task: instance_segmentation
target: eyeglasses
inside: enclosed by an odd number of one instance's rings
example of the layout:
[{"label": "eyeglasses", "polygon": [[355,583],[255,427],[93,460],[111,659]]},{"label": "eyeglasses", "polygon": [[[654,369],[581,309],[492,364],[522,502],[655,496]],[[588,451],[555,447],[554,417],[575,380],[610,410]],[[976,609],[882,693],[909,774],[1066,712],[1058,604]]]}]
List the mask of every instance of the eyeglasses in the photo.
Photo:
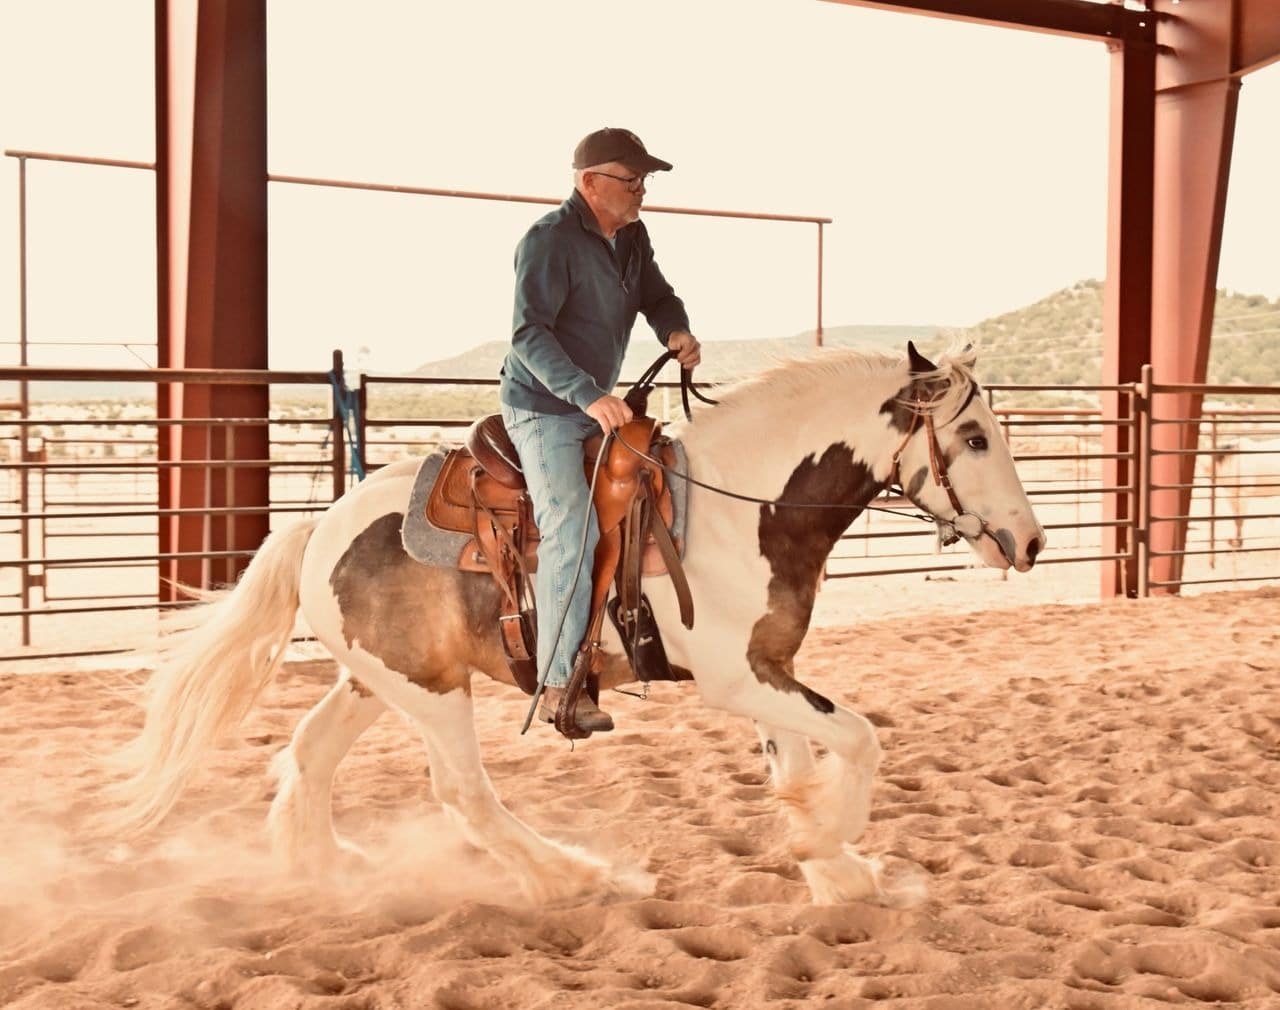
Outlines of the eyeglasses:
[{"label": "eyeglasses", "polygon": [[627,177],[615,175],[609,173],[597,171],[592,171],[587,174],[599,175],[607,177],[623,183],[629,193],[633,193],[637,192],[646,185],[647,179],[650,177],[648,173]]}]

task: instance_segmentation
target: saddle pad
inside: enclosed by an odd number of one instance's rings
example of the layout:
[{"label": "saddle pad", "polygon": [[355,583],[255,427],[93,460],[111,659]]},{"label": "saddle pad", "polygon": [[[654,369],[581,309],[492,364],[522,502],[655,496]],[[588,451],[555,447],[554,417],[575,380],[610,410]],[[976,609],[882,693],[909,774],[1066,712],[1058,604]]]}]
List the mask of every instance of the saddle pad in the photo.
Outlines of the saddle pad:
[{"label": "saddle pad", "polygon": [[[456,568],[463,550],[472,539],[468,534],[441,529],[432,524],[427,517],[427,502],[447,456],[449,449],[441,447],[424,459],[414,480],[402,528],[402,540],[406,552],[417,561],[432,566]],[[671,528],[672,536],[683,560],[687,544],[688,482],[673,474],[667,474],[672,493],[673,522]],[[671,442],[675,457],[675,471],[689,474],[687,453],[679,440]]]},{"label": "saddle pad", "polygon": [[402,528],[402,539],[405,550],[414,559],[424,564],[441,567],[456,568],[463,549],[472,538],[467,534],[440,529],[430,523],[426,515],[428,498],[448,454],[448,447],[440,447],[424,459],[414,480]]}]

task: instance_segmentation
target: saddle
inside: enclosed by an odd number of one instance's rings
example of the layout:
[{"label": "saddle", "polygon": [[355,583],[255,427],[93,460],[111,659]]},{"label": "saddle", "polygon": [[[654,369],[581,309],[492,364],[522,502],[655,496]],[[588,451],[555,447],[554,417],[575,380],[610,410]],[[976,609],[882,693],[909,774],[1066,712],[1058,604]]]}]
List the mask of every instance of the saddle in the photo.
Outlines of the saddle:
[{"label": "saddle", "polygon": [[[669,574],[675,587],[684,626],[693,627],[693,603],[672,534],[673,508],[671,490],[662,465],[673,466],[677,457],[659,422],[646,416],[618,428],[599,467],[593,498],[601,536],[592,563],[591,611],[586,638],[581,645],[555,726],[567,736],[580,736],[570,715],[584,686],[596,696],[601,663],[600,632],[606,611],[617,629],[638,680],[674,679],[650,607],[641,590],[641,576]],[[516,682],[529,695],[537,690],[535,603],[530,576],[536,571],[539,536],[519,459],[498,413],[477,420],[467,432],[463,446],[449,451],[426,503],[426,517],[433,526],[469,536],[456,562],[459,570],[489,573],[502,591],[501,639]],[[584,472],[590,483],[605,439],[599,434],[585,443]]]}]

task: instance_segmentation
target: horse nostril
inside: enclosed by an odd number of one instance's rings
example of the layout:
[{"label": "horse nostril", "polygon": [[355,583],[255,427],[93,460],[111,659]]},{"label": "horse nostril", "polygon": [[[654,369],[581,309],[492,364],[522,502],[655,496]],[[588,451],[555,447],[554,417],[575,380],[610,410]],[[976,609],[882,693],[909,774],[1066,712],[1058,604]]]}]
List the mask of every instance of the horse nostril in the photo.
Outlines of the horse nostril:
[{"label": "horse nostril", "polygon": [[1039,538],[1033,538],[1029,543],[1027,547],[1027,557],[1029,562],[1033,564],[1041,548],[1041,543]]}]

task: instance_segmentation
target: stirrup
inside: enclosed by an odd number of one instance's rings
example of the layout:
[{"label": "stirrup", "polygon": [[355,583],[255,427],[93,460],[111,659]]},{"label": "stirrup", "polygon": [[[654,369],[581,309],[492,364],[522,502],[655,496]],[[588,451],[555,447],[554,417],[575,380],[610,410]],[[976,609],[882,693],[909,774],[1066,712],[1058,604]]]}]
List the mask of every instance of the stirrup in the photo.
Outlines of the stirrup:
[{"label": "stirrup", "polygon": [[[583,691],[578,698],[573,714],[573,722],[576,729],[585,735],[589,735],[594,732],[607,732],[615,728],[612,718],[595,703],[587,692]],[[559,693],[553,705],[545,692],[539,703],[538,710],[538,720],[548,723],[555,723],[559,704],[564,696],[564,688],[558,688]]]}]

